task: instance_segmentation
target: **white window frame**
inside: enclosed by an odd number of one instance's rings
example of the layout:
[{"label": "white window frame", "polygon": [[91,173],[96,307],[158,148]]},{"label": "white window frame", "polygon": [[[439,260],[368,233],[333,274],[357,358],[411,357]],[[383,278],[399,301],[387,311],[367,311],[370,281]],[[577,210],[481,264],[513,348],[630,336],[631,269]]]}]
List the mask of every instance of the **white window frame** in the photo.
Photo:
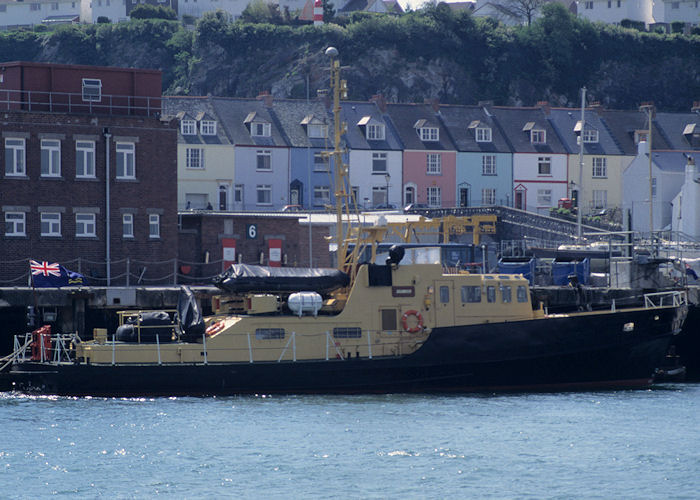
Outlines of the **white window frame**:
[{"label": "white window frame", "polygon": [[100,102],[102,96],[101,94],[102,84],[100,79],[88,78],[82,78],[82,101],[87,102]]},{"label": "white window frame", "polygon": [[271,137],[271,124],[264,122],[251,122],[251,136],[256,137]]},{"label": "white window frame", "polygon": [[328,134],[328,126],[324,124],[307,124],[307,133],[309,138],[326,138]]},{"label": "white window frame", "polygon": [[96,215],[93,213],[75,213],[75,222],[76,226],[75,231],[75,237],[96,237]]},{"label": "white window frame", "polygon": [[213,120],[202,120],[200,124],[200,129],[201,135],[206,136],[215,136],[217,133],[217,122]]},{"label": "white window frame", "polygon": [[60,140],[52,139],[41,139],[41,177],[60,177],[61,173],[61,167],[60,148],[61,144]]},{"label": "white window frame", "polygon": [[530,131],[531,135],[531,143],[534,144],[546,144],[546,130],[538,129],[534,129]]},{"label": "white window frame", "polygon": [[427,186],[427,201],[429,207],[441,207],[441,186]]},{"label": "white window frame", "polygon": [[592,192],[592,209],[602,209],[607,208],[607,190],[597,190],[593,189]]},{"label": "white window frame", "polygon": [[244,185],[240,184],[235,184],[233,193],[234,199],[234,203],[240,203],[242,204],[244,200],[243,198],[244,194]]},{"label": "white window frame", "polygon": [[481,192],[482,200],[482,206],[495,205],[496,197],[496,188],[482,188]]},{"label": "white window frame", "polygon": [[5,176],[26,176],[26,142],[24,138],[11,138],[9,137],[5,139]]},{"label": "white window frame", "polygon": [[330,204],[330,187],[328,186],[318,185],[313,187],[313,202],[315,206]]},{"label": "white window frame", "polygon": [[492,129],[489,127],[476,127],[476,142],[480,143],[485,142],[492,142]]},{"label": "white window frame", "polygon": [[202,148],[186,148],[186,169],[194,169],[201,170],[205,168],[205,150]]},{"label": "white window frame", "polygon": [[315,172],[328,172],[330,168],[329,158],[322,153],[318,152],[314,154],[314,164],[313,168]]},{"label": "white window frame", "polygon": [[426,173],[429,175],[442,175],[441,164],[441,154],[437,153],[426,153]]},{"label": "white window frame", "polygon": [[584,2],[585,8],[585,9],[590,10],[592,10],[594,7],[594,2],[590,0]]},{"label": "white window frame", "polygon": [[537,190],[537,207],[551,207],[552,192],[552,188],[542,188]]},{"label": "white window frame", "polygon": [[181,135],[196,135],[196,121],[191,119],[185,119],[181,121]]},{"label": "white window frame", "polygon": [[61,212],[42,212],[40,215],[40,232],[41,236],[61,236]]},{"label": "white window frame", "polygon": [[272,185],[268,184],[261,185],[256,185],[256,204],[262,206],[268,206],[272,205]]},{"label": "white window frame", "polygon": [[598,143],[599,141],[599,134],[598,130],[592,129],[584,129],[583,132],[583,142],[586,143]]},{"label": "white window frame", "polygon": [[[95,169],[95,141],[86,141],[76,140],[76,178],[96,178]],[[83,162],[81,172],[81,166],[79,161],[81,157]]]},{"label": "white window frame", "polygon": [[160,214],[149,214],[149,239],[160,239]]},{"label": "white window frame", "polygon": [[115,156],[116,164],[116,179],[135,179],[135,143],[131,142],[117,142],[115,145],[116,152]]},{"label": "white window frame", "polygon": [[5,236],[12,237],[19,237],[26,236],[26,212],[9,212],[5,212]]},{"label": "white window frame", "polygon": [[607,158],[603,157],[592,157],[592,178],[607,178]]},{"label": "white window frame", "polygon": [[539,176],[552,176],[552,158],[547,156],[545,157],[538,157],[537,168],[537,172]]},{"label": "white window frame", "polygon": [[263,150],[256,150],[256,171],[261,172],[272,172],[272,152],[268,148]]},{"label": "white window frame", "polygon": [[[388,160],[386,152],[372,152],[372,174],[386,174],[388,171]],[[382,166],[383,164],[383,168],[379,168]]]},{"label": "white window frame", "polygon": [[496,155],[482,155],[482,175],[487,176],[493,176],[497,175],[496,168]]},{"label": "white window frame", "polygon": [[134,214],[130,213],[122,214],[122,234],[123,238],[130,238],[128,239],[134,238]]},{"label": "white window frame", "polygon": [[385,140],[385,126],[382,124],[367,124],[366,127],[366,140]]},{"label": "white window frame", "polygon": [[420,139],[424,142],[439,142],[439,128],[435,127],[421,127],[419,130]]}]

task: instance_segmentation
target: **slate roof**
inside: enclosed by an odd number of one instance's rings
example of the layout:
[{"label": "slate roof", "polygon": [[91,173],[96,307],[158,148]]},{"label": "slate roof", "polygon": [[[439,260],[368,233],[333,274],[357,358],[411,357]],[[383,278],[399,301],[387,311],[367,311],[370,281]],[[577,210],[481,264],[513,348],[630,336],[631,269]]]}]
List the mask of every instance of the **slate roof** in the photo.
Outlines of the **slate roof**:
[{"label": "slate roof", "polygon": [[[551,108],[547,117],[550,122],[558,134],[560,139],[570,154],[578,154],[580,148],[577,141],[578,137],[578,133],[574,131],[581,120],[581,112],[580,108]],[[623,151],[616,142],[603,122],[598,114],[591,109],[587,109],[584,114],[585,122],[585,130],[596,130],[598,133],[598,143],[583,142],[583,153],[589,155],[622,155]]]},{"label": "slate roof", "polygon": [[[359,150],[402,150],[403,148],[401,143],[389,121],[385,117],[375,103],[345,101],[341,103],[341,120],[347,124],[347,132],[345,136],[345,141],[349,148]],[[385,140],[366,140],[365,127],[358,124],[366,122],[368,124],[381,124],[385,125]]]},{"label": "slate roof", "polygon": [[[387,104],[387,114],[402,142],[405,150],[415,150],[456,151],[456,147],[450,138],[443,124],[430,104]],[[429,141],[423,142],[420,138],[416,125],[422,125],[436,126],[439,130],[439,141]]]},{"label": "slate roof", "polygon": [[210,97],[194,97],[164,96],[162,102],[163,114],[169,116],[174,116],[180,119],[187,117],[187,119],[198,120],[202,118],[217,121],[216,135],[202,135],[198,126],[197,133],[193,135],[182,135],[178,126],[178,144],[231,144],[212,106]]},{"label": "slate roof", "polygon": [[700,152],[693,152],[688,154],[678,151],[664,151],[660,152],[653,152],[653,162],[659,169],[668,172],[685,172],[685,168],[687,163],[687,156],[693,157],[696,165],[700,164]]},{"label": "slate roof", "polygon": [[[477,106],[440,105],[440,117],[458,151],[467,152],[497,152],[510,153],[510,147],[499,126],[493,116],[489,114],[485,108]],[[477,127],[491,128],[492,142],[476,142],[476,131]]]},{"label": "slate roof", "polygon": [[[222,124],[231,143],[240,146],[261,146],[272,147],[277,146],[284,147],[288,145],[281,131],[281,127],[276,117],[262,99],[249,99],[216,97],[211,99],[213,107]],[[245,121],[252,118],[256,122],[262,121],[271,124],[271,133],[270,137],[252,136]]]},{"label": "slate roof", "polygon": [[[288,145],[299,148],[304,147],[333,149],[333,120],[324,103],[317,99],[308,102],[304,100],[274,99],[272,106],[272,112]],[[306,128],[301,123],[312,115],[314,122],[319,121],[328,125],[329,138],[309,138]]]},{"label": "slate roof", "polygon": [[[661,134],[671,150],[700,150],[700,114],[696,113],[657,113],[655,120],[654,120]],[[652,141],[653,150],[660,149],[655,146]]]},{"label": "slate roof", "polygon": [[[607,127],[613,138],[625,155],[637,156],[637,145],[635,142],[634,131],[639,130],[644,131],[648,130],[647,118],[645,113],[638,111],[630,111],[608,110],[600,108],[595,110],[599,115],[603,124]],[[662,149],[671,149],[669,145],[660,133],[653,119],[652,124],[652,146],[653,150]]]},{"label": "slate roof", "polygon": [[[525,107],[516,108],[512,107],[488,107],[489,112],[494,115],[514,153],[535,153],[564,154],[568,152],[566,147],[562,142],[544,112],[541,108]],[[530,130],[539,129],[546,131],[546,144],[532,144]]]}]

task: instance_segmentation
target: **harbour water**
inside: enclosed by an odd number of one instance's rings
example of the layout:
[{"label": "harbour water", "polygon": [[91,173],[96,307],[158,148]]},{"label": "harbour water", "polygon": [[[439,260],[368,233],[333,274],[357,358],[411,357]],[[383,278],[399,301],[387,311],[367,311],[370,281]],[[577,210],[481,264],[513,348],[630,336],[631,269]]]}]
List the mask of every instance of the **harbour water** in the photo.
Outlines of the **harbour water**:
[{"label": "harbour water", "polygon": [[36,397],[0,392],[0,498],[19,498],[275,498],[698,498],[700,494],[700,384],[672,384],[648,390],[630,391],[492,395],[261,396],[253,397],[125,399]]}]

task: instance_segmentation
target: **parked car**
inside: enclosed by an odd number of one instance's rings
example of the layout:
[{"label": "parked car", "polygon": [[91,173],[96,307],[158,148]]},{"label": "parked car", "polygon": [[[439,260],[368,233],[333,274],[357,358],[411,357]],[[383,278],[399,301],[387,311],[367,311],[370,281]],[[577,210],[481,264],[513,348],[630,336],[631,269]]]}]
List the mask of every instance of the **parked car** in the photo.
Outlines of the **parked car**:
[{"label": "parked car", "polygon": [[412,203],[405,206],[403,211],[407,212],[423,210],[426,210],[430,208],[427,204],[423,203]]},{"label": "parked car", "polygon": [[381,203],[383,204],[379,204],[374,207],[377,210],[394,210],[397,208],[395,204],[389,203]]},{"label": "parked car", "polygon": [[298,212],[302,211],[302,207],[303,206],[294,204],[292,205],[286,205],[282,208],[281,212]]}]

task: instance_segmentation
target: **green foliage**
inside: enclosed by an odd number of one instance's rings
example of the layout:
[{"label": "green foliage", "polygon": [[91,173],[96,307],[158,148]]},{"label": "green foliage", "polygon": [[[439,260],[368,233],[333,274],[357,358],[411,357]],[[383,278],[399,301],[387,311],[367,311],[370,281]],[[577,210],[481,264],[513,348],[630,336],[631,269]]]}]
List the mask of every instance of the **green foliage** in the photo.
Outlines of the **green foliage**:
[{"label": "green foliage", "polygon": [[683,33],[685,25],[685,23],[681,21],[675,21],[671,23],[671,32],[674,33]]},{"label": "green foliage", "polygon": [[158,5],[140,4],[130,12],[130,17],[133,19],[154,19],[177,20],[177,13],[171,8]]},{"label": "green foliage", "polygon": [[636,21],[628,19],[625,19],[621,20],[620,25],[625,28],[635,29],[639,31],[646,31],[645,24],[643,21]]},{"label": "green foliage", "polygon": [[279,10],[279,6],[276,4],[267,3],[262,0],[252,0],[243,11],[240,18],[242,22],[251,23],[260,23],[283,24],[283,18]]}]

